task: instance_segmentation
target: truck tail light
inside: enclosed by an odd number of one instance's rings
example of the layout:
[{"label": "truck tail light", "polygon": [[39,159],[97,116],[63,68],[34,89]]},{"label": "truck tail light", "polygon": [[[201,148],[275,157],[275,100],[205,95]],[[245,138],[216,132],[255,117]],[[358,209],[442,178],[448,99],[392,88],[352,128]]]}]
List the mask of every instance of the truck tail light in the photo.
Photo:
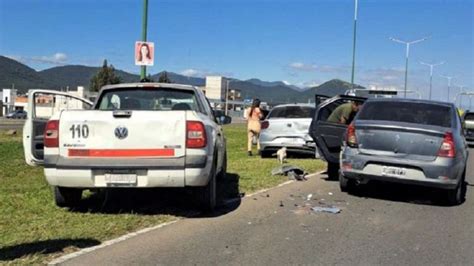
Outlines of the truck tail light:
[{"label": "truck tail light", "polygon": [[454,140],[452,132],[446,132],[444,136],[444,138],[439,151],[438,154],[439,157],[455,158],[455,147]]},{"label": "truck tail light", "polygon": [[354,123],[351,123],[348,127],[347,129],[346,140],[347,145],[351,147],[356,147],[358,146],[355,129]]},{"label": "truck tail light", "polygon": [[261,129],[267,129],[269,126],[269,121],[266,120],[262,122],[261,125]]},{"label": "truck tail light", "polygon": [[187,121],[186,126],[186,147],[189,148],[202,148],[206,147],[207,143],[207,138],[204,124],[202,122],[196,121]]},{"label": "truck tail light", "polygon": [[49,120],[46,125],[44,133],[44,146],[47,147],[54,148],[59,147],[59,120]]}]

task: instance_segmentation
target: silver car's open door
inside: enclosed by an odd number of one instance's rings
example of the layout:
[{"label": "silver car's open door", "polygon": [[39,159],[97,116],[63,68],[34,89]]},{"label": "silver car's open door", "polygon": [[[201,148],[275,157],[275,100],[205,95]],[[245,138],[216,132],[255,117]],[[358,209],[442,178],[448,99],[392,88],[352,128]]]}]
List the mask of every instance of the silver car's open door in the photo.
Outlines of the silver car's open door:
[{"label": "silver car's open door", "polygon": [[351,101],[364,102],[366,98],[344,95],[340,95],[325,100],[318,105],[310,127],[310,135],[315,142],[321,154],[328,163],[337,164],[339,163],[339,156],[341,149],[343,137],[348,125],[344,124],[328,122],[327,120],[333,111],[340,105]]},{"label": "silver car's open door", "polygon": [[30,90],[28,93],[27,120],[25,122],[23,130],[23,144],[26,163],[32,166],[40,165],[43,164],[44,152],[44,142],[43,135],[46,124],[53,115],[63,110],[80,109],[90,109],[92,105],[92,102],[88,100],[69,93],[47,90]]}]

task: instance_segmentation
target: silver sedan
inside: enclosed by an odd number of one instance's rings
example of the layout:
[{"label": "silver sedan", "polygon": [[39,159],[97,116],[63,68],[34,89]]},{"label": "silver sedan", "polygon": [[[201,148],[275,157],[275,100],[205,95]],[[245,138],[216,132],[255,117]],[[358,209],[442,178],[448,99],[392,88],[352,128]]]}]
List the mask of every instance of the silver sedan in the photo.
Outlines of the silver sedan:
[{"label": "silver sedan", "polygon": [[286,147],[289,153],[299,153],[311,155],[315,156],[315,144],[309,133],[309,127],[315,112],[315,108],[314,105],[306,104],[287,104],[274,107],[262,123],[262,128],[259,140],[261,148],[261,157],[263,158],[272,156],[277,150],[283,147]]},{"label": "silver sedan", "polygon": [[460,204],[464,200],[466,167],[468,155],[467,146],[462,133],[462,125],[454,104],[420,100],[394,99],[372,99],[365,102],[361,112],[357,115],[353,123],[348,127],[343,147],[341,152],[340,171],[340,182],[341,190],[351,191],[356,183],[364,183],[371,180],[377,180],[434,187],[443,189],[446,193],[448,202],[453,205]]}]

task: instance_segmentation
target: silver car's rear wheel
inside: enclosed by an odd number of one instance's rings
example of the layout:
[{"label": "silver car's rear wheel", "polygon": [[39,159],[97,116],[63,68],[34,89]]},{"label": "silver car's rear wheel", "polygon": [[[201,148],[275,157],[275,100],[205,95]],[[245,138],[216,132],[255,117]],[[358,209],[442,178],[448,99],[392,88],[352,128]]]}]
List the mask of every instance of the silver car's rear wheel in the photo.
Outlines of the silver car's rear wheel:
[{"label": "silver car's rear wheel", "polygon": [[339,183],[341,192],[346,192],[350,193],[354,191],[356,185],[354,180],[346,178],[342,173],[339,173]]},{"label": "silver car's rear wheel", "polygon": [[447,192],[446,199],[448,204],[453,206],[462,204],[464,200],[465,192],[465,185],[466,187],[465,180],[465,173],[464,173],[458,185],[455,189],[449,190]]}]

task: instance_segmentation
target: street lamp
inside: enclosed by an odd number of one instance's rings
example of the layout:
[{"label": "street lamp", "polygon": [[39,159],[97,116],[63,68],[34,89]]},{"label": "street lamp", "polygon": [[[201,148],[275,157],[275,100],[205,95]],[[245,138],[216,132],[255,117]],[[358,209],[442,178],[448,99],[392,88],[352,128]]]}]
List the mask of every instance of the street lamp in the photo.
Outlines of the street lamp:
[{"label": "street lamp", "polygon": [[429,98],[431,101],[432,97],[432,83],[433,69],[436,65],[437,66],[441,65],[445,63],[444,61],[442,62],[437,63],[433,64],[431,64],[423,62],[420,61],[420,64],[425,65],[430,67],[430,83]]},{"label": "street lamp", "polygon": [[461,85],[459,86],[455,86],[453,87],[458,87],[460,89],[460,93],[461,97],[459,99],[459,107],[462,108],[462,101],[463,103],[462,99],[463,100],[462,96],[464,92],[464,87],[466,86]]},{"label": "street lamp", "polygon": [[229,94],[228,96],[229,92],[229,80],[227,80],[226,83],[226,94],[225,109],[225,115],[228,115],[228,102]]},{"label": "street lamp", "polygon": [[354,82],[355,64],[355,59],[356,41],[356,34],[357,24],[358,6],[358,0],[355,0],[354,19],[353,38],[353,54],[352,67],[351,84],[351,88],[354,89]]},{"label": "street lamp", "polygon": [[[145,42],[147,41],[147,27],[148,9],[148,0],[143,0],[143,8],[142,27],[142,41]],[[144,64],[141,68],[140,76],[141,80],[145,79],[146,77],[146,67]]]},{"label": "street lamp", "polygon": [[389,39],[395,42],[401,43],[406,45],[406,57],[405,76],[405,83],[404,88],[405,92],[404,94],[404,98],[406,98],[407,82],[408,67],[409,49],[411,44],[413,44],[421,42],[426,40],[430,37],[425,37],[421,39],[416,40],[407,42],[408,41],[405,41],[391,37]]},{"label": "street lamp", "polygon": [[449,76],[439,75],[442,77],[447,79],[448,81],[448,101],[446,102],[451,102],[450,99],[450,95],[451,81],[453,77]]}]

